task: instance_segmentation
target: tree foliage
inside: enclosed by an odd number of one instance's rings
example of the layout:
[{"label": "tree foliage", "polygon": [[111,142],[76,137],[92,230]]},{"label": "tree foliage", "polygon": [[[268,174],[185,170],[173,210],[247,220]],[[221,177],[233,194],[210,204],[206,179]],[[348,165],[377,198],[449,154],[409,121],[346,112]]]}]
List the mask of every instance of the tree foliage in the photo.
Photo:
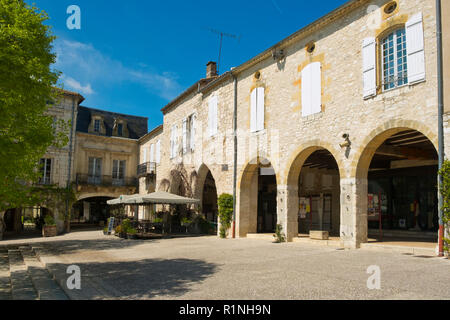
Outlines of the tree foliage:
[{"label": "tree foliage", "polygon": [[60,74],[50,68],[55,61],[56,57],[52,50],[52,43],[54,38],[48,26],[43,24],[48,18],[47,14],[35,7],[25,4],[23,0],[0,0],[0,155],[0,211],[8,208],[25,206],[30,199],[31,182],[35,182],[40,174],[36,166],[51,144],[60,147],[67,144],[67,135],[60,129],[67,126],[60,122],[54,124],[54,119],[47,115],[48,108],[58,99],[58,90],[54,89]]},{"label": "tree foliage", "polygon": [[218,213],[221,226],[220,227],[220,235],[222,238],[226,238],[227,234],[227,232],[230,228],[233,217],[233,196],[228,194],[222,194],[218,199]]},{"label": "tree foliage", "polygon": [[[442,183],[440,189],[443,199],[443,205],[444,223],[447,228],[447,234],[450,233],[450,190],[450,161],[446,160],[440,172],[442,179]],[[446,243],[445,249],[448,253],[450,250],[450,239],[444,239]]]}]

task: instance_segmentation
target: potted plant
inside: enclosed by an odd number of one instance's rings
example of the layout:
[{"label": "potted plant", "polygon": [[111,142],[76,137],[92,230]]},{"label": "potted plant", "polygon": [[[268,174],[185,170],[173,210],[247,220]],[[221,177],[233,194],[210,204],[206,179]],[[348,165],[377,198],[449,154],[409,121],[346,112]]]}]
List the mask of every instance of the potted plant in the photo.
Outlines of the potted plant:
[{"label": "potted plant", "polygon": [[181,219],[181,225],[184,227],[189,227],[189,226],[192,222],[192,221],[185,217]]},{"label": "potted plant", "polygon": [[121,232],[122,234],[122,229],[121,225],[118,225],[115,229],[115,236],[120,237]]},{"label": "potted plant", "polygon": [[103,230],[103,234],[105,235],[109,235],[109,231],[108,233],[109,230],[106,226]]},{"label": "potted plant", "polygon": [[133,228],[129,228],[127,231],[127,238],[130,239],[134,240],[137,239],[137,230]]},{"label": "potted plant", "polygon": [[43,238],[44,237],[53,237],[57,236],[57,230],[56,223],[54,219],[51,215],[47,215],[44,219],[44,225],[42,229]]}]

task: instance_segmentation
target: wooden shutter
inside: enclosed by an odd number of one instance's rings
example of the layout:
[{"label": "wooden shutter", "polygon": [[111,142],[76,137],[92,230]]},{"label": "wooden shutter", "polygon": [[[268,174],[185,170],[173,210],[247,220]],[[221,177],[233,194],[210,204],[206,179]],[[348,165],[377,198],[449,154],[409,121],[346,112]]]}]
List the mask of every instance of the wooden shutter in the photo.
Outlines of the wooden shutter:
[{"label": "wooden shutter", "polygon": [[376,77],[377,77],[376,72],[376,40],[374,37],[370,37],[363,40],[363,51],[362,49],[363,57],[363,95],[364,99],[372,97],[376,95],[377,84]]},{"label": "wooden shutter", "polygon": [[190,147],[192,153],[195,149],[195,134],[196,126],[195,119],[195,115],[192,115],[190,119],[191,119],[190,132]]},{"label": "wooden shutter", "polygon": [[425,64],[424,43],[424,39],[423,22],[422,13],[419,13],[411,18],[406,24],[406,31],[407,53],[408,75],[408,79],[410,84],[421,81],[425,80],[426,75],[425,72]]},{"label": "wooden shutter", "polygon": [[251,108],[250,113],[251,111],[250,120],[250,131],[252,132],[256,132],[257,130],[257,90],[256,88],[252,91],[251,96]]},{"label": "wooden shutter", "polygon": [[161,161],[161,142],[159,139],[156,145],[156,162],[158,165]]},{"label": "wooden shutter", "polygon": [[146,163],[147,161],[147,148],[144,148],[143,153],[143,163]]},{"label": "wooden shutter", "polygon": [[183,121],[182,130],[182,138],[183,154],[186,154],[187,152],[187,119],[186,117]]},{"label": "wooden shutter", "polygon": [[320,113],[322,110],[322,104],[321,97],[322,99],[321,76],[321,62],[311,63],[311,85],[312,83],[311,90],[311,113],[313,114]]},{"label": "wooden shutter", "polygon": [[310,64],[303,69],[302,74],[302,116],[305,117],[317,113],[321,112],[321,62],[316,62]]},{"label": "wooden shutter", "polygon": [[154,144],[151,144],[150,151],[150,162],[153,163],[154,161]]},{"label": "wooden shutter", "polygon": [[265,90],[263,87],[259,87],[258,89],[257,87],[257,99],[256,103],[257,107],[256,109],[257,127],[257,131],[259,131],[264,130],[265,112]]}]

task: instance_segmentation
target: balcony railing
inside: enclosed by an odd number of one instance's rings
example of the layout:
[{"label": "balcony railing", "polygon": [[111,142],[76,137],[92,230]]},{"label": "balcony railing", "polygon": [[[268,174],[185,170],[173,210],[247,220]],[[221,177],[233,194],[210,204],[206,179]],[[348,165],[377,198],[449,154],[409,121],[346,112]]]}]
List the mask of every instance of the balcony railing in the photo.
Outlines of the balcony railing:
[{"label": "balcony railing", "polygon": [[85,174],[77,174],[77,178],[76,181],[77,185],[98,186],[103,186],[110,187],[108,186],[119,187],[124,187],[137,186],[137,178],[127,178],[119,179],[104,175],[100,176],[92,176]]},{"label": "balcony railing", "polygon": [[149,175],[156,175],[156,163],[152,162],[148,162],[138,166],[138,177],[141,177]]}]

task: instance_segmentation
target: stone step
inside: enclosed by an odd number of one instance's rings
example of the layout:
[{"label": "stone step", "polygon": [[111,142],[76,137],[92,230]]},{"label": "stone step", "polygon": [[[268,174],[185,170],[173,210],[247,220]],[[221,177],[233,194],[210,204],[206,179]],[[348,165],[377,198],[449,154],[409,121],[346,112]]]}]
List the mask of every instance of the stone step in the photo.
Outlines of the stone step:
[{"label": "stone step", "polygon": [[7,249],[3,248],[0,248],[0,300],[10,300],[12,299],[11,290],[11,284],[10,275],[9,262],[8,253]]},{"label": "stone step", "polygon": [[20,250],[29,274],[35,289],[40,300],[68,300],[67,296],[61,288],[53,278],[45,267],[41,263],[33,252],[31,247],[19,247]]},{"label": "stone step", "polygon": [[56,249],[55,251],[50,247],[39,247],[35,246],[33,250],[39,260],[46,268],[56,282],[57,282],[69,299],[74,300],[113,300],[118,298],[112,295],[111,295],[107,288],[99,284],[99,282],[96,278],[89,276],[87,270],[81,270],[81,290],[74,289],[72,290],[67,287],[67,279],[71,275],[67,274],[67,269],[71,264],[63,263],[55,256]]},{"label": "stone step", "polygon": [[27,268],[24,261],[20,250],[16,249],[9,249],[8,253],[10,272],[12,298],[12,300],[37,300],[38,296],[34,288],[31,278],[27,272]]}]

